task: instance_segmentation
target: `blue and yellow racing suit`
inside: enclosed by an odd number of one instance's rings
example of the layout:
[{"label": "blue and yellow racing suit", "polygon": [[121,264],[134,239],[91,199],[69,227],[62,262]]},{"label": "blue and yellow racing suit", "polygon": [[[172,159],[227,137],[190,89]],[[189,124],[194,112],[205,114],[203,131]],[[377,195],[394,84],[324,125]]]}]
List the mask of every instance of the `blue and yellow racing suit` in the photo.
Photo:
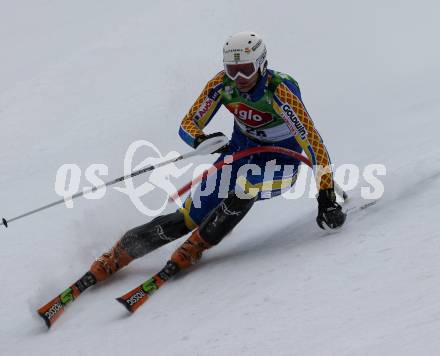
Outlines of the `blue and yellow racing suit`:
[{"label": "blue and yellow racing suit", "polygon": [[[304,152],[313,164],[318,189],[333,188],[333,176],[330,166],[329,154],[302,101],[298,83],[289,75],[272,70],[267,70],[250,93],[241,93],[237,88],[234,81],[228,78],[222,71],[209,81],[198,98],[182,121],[179,132],[180,137],[189,145],[193,147],[196,138],[204,134],[203,130],[209,123],[223,104],[234,115],[234,127],[228,150],[219,157],[217,161],[223,160],[225,156],[250,147],[261,146],[280,146],[299,152]],[[251,187],[259,189],[258,200],[279,195],[286,186],[286,180],[289,187],[295,183],[300,161],[279,154],[261,153],[235,161],[229,165],[228,178],[226,187],[221,184],[222,170],[204,180],[186,199],[181,210],[185,217],[185,223],[191,229],[199,225],[207,214],[219,204],[229,191],[239,189],[245,191]],[[265,175],[269,161],[286,169],[276,170],[269,181]],[[243,175],[239,168],[246,164],[253,164],[261,169],[250,171]],[[206,194],[206,186],[215,185],[215,189],[210,194]],[[324,174],[317,174],[316,167],[323,169]]]}]

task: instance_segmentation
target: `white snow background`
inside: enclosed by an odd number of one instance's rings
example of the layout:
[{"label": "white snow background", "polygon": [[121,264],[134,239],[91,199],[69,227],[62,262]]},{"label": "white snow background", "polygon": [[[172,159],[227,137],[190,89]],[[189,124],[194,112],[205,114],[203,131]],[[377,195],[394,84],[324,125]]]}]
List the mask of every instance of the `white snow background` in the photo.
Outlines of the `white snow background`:
[{"label": "white snow background", "polygon": [[[438,355],[440,346],[440,152],[439,137],[440,93],[439,6],[437,1],[231,1],[95,1],[1,0],[0,11],[0,215],[9,218],[59,198],[54,191],[55,172],[64,163],[77,163],[84,171],[92,162],[109,165],[109,179],[122,175],[125,150],[136,139],[150,140],[164,152],[189,150],[177,135],[180,121],[207,81],[222,68],[222,46],[228,35],[249,28],[261,34],[267,43],[269,67],[291,74],[299,81],[305,103],[336,165],[381,163],[387,166],[384,198],[375,206],[351,216],[342,231],[328,235],[315,225],[316,201],[306,198],[292,201],[279,198],[259,203],[226,240],[206,253],[201,263],[163,287],[132,317],[114,299],[142,282],[161,268],[182,239],[136,261],[108,282],[85,293],[65,313],[49,332],[35,311],[83,274],[97,256],[113,245],[125,230],[150,220],[137,211],[127,196],[110,188],[102,200],[76,199],[73,210],[60,206],[12,223],[0,232],[0,355],[300,355]],[[223,109],[206,131],[231,131],[232,117]]]}]

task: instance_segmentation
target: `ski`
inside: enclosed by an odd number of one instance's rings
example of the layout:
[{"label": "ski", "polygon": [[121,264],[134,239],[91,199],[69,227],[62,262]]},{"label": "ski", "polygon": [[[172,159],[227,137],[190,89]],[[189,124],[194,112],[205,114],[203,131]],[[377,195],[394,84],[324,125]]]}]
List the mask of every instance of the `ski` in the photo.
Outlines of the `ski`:
[{"label": "ski", "polygon": [[177,264],[171,261],[168,261],[165,267],[159,272],[153,276],[137,287],[128,292],[122,296],[115,299],[119,302],[131,313],[133,313],[149,299],[151,295],[155,292],[167,281],[172,277],[178,273],[180,269]]},{"label": "ski", "polygon": [[44,320],[49,329],[59,318],[64,312],[66,306],[71,303],[78,298],[80,294],[88,288],[96,283],[95,277],[88,271],[84,276],[65,290],[59,295],[43,306],[38,309],[38,313]]}]

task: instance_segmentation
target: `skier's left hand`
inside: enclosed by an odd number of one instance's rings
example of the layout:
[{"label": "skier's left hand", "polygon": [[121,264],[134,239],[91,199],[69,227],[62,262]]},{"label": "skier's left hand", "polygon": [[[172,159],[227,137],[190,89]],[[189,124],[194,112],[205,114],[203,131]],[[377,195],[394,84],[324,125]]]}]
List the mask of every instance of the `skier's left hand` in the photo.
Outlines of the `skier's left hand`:
[{"label": "skier's left hand", "polygon": [[320,190],[318,196],[318,215],[316,219],[318,226],[324,230],[328,229],[335,229],[341,227],[344,223],[346,219],[346,214],[342,210],[341,206],[336,202],[336,196],[333,188],[329,188],[331,189]]}]

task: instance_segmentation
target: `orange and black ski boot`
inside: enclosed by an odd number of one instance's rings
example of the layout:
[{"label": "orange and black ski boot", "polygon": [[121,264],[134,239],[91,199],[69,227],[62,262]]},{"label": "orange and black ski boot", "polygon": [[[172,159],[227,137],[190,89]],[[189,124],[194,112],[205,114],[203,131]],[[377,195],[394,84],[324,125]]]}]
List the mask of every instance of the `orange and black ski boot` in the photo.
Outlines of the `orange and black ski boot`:
[{"label": "orange and black ski boot", "polygon": [[180,269],[185,269],[196,263],[202,256],[203,251],[210,248],[212,246],[208,243],[201,237],[198,229],[196,229],[186,241],[173,253],[171,257],[171,261],[175,263]]},{"label": "orange and black ski boot", "polygon": [[120,240],[118,243],[107,252],[102,255],[101,257],[97,258],[90,268],[90,271],[95,278],[97,282],[103,281],[111,275],[127,265],[134,259],[122,248]]}]

